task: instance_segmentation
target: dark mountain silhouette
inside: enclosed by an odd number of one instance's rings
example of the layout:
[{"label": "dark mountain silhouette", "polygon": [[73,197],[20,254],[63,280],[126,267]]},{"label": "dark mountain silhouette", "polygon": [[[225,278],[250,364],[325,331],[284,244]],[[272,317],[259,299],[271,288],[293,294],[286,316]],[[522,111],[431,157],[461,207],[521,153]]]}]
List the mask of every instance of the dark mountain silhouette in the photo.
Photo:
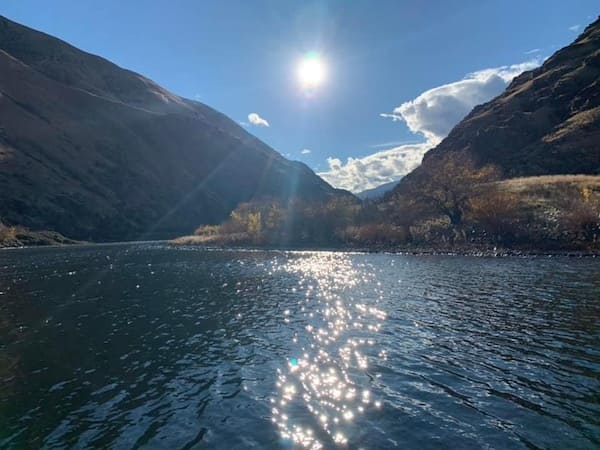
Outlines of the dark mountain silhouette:
[{"label": "dark mountain silhouette", "polygon": [[106,240],[169,237],[191,232],[198,224],[220,222],[241,202],[264,196],[286,199],[295,196],[305,199],[323,200],[333,195],[350,195],[334,189],[303,164],[289,161],[222,114],[203,104],[174,95],[143,76],[121,68],[102,58],[84,52],[60,40],[0,17],[0,219],[6,224],[53,230],[78,239]]}]

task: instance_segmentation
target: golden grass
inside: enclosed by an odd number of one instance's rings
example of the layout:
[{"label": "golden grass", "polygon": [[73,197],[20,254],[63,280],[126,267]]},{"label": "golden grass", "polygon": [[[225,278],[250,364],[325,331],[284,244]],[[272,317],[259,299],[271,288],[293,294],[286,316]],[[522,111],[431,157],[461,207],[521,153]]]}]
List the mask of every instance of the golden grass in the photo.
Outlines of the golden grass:
[{"label": "golden grass", "polygon": [[206,245],[211,243],[215,240],[208,236],[188,235],[190,236],[184,236],[176,238],[170,241],[171,244],[176,245]]},{"label": "golden grass", "polygon": [[222,235],[218,234],[214,235],[193,235],[178,237],[168,242],[172,245],[192,245],[209,246],[238,245],[251,242],[251,239],[247,233],[233,233],[231,234],[226,234]]},{"label": "golden grass", "polygon": [[600,204],[600,176],[588,175],[550,175],[546,176],[527,177],[510,179],[492,183],[488,186],[495,188],[499,191],[514,196],[525,210],[532,208],[544,210],[562,208],[583,200],[596,204]]},{"label": "golden grass", "polygon": [[6,226],[1,223],[0,224],[0,242],[11,242],[15,240],[16,240],[16,236],[19,231],[22,231],[17,228],[18,227],[10,226]]},{"label": "golden grass", "polygon": [[67,238],[59,233],[47,230],[33,231],[21,226],[7,226],[0,222],[0,247],[16,247],[38,245],[60,245],[82,243],[82,241],[77,241]]},{"label": "golden grass", "polygon": [[515,178],[509,179],[494,183],[498,188],[509,191],[516,192],[539,188],[559,188],[565,185],[581,188],[587,187],[594,190],[600,189],[600,175],[549,175],[542,176]]}]

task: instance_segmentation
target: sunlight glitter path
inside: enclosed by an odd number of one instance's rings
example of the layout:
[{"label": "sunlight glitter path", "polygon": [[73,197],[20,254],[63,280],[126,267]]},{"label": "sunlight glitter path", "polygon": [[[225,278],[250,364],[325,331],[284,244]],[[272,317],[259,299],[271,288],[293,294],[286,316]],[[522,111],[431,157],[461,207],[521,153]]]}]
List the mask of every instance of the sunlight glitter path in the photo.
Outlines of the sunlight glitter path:
[{"label": "sunlight glitter path", "polygon": [[[348,429],[369,408],[379,408],[381,403],[374,399],[370,390],[359,385],[357,378],[367,370],[369,362],[364,352],[365,347],[375,345],[374,334],[378,332],[387,314],[368,302],[345,295],[347,290],[358,288],[361,284],[373,286],[373,274],[367,270],[355,268],[346,254],[321,252],[312,254],[310,258],[292,259],[278,269],[301,276],[297,290],[306,293],[294,313],[305,323],[303,336],[294,335],[293,342],[298,346],[297,355],[291,355],[286,367],[278,370],[278,396],[272,399],[272,419],[277,425],[283,440],[305,448],[320,449],[327,443],[345,445],[349,442]],[[285,310],[284,322],[290,323],[291,311]],[[381,351],[378,356],[385,359],[385,352]],[[382,292],[376,292],[379,299]]]}]

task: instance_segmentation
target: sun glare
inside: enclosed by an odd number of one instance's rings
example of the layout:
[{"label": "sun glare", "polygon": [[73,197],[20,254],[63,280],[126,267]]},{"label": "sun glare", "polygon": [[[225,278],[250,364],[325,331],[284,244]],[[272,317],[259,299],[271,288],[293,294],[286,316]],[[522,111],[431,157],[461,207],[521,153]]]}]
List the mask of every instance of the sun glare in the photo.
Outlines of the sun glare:
[{"label": "sun glare", "polygon": [[302,60],[299,65],[298,74],[300,80],[304,87],[313,88],[319,85],[324,81],[326,73],[324,62],[318,53],[314,52],[309,52]]}]

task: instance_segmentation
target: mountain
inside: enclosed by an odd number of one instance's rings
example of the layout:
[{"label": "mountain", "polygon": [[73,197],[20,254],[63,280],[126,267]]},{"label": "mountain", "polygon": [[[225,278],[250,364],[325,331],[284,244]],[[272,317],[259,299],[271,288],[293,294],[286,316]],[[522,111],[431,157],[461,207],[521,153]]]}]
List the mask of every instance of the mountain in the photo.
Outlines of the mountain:
[{"label": "mountain", "polygon": [[383,184],[374,188],[364,190],[356,194],[357,197],[362,200],[374,200],[382,198],[387,192],[392,190],[399,182],[399,179],[391,182]]},{"label": "mountain", "polygon": [[405,177],[394,190],[395,195],[420,189],[441,170],[445,170],[445,161],[467,156],[478,166],[490,165],[496,167],[505,178],[560,174],[600,174],[600,18],[593,23],[571,44],[555,53],[538,68],[524,73],[515,78],[502,94],[489,102],[476,107],[460,122],[438,146],[426,153],[421,166]]},{"label": "mountain", "polygon": [[241,202],[264,196],[286,199],[293,196],[309,199],[323,200],[333,195],[350,195],[333,188],[303,164],[289,161],[224,115],[201,103],[177,96],[144,77],[97,56],[86,53],[58,39],[18,24],[0,16],[0,220],[7,224],[57,231],[75,239],[114,240],[178,236],[190,232],[200,224],[220,222]]}]

